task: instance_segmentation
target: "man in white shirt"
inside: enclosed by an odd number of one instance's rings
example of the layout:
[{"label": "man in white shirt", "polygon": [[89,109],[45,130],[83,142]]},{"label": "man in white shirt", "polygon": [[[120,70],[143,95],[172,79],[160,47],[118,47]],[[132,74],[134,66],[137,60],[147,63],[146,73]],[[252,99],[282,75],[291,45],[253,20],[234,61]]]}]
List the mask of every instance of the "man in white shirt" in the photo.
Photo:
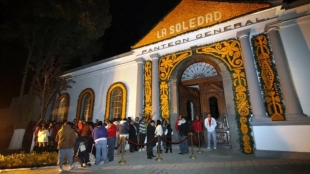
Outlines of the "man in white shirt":
[{"label": "man in white shirt", "polygon": [[210,150],[211,148],[211,136],[212,136],[214,147],[214,149],[216,149],[217,141],[216,137],[216,133],[215,129],[217,125],[217,124],[216,120],[212,117],[211,116],[210,112],[208,115],[207,113],[207,117],[204,122],[204,125],[207,130],[207,138],[208,140],[207,145],[207,149]]}]

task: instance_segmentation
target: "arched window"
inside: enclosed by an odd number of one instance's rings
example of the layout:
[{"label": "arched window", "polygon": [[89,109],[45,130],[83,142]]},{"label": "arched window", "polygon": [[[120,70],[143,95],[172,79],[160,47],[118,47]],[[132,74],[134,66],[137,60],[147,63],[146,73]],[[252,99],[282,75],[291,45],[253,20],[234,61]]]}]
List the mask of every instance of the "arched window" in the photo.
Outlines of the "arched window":
[{"label": "arched window", "polygon": [[78,120],[82,120],[87,121],[92,120],[93,109],[94,105],[94,93],[92,89],[88,88],[88,89],[83,90],[80,95],[78,101],[78,105],[76,119]]},{"label": "arched window", "polygon": [[105,115],[105,119],[109,119],[118,118],[122,119],[126,117],[126,112],[127,94],[127,90],[124,84],[119,82],[112,85],[111,86],[108,91],[107,93],[106,110]]},{"label": "arched window", "polygon": [[68,119],[67,118],[69,103],[69,95],[66,93],[62,94],[61,94],[58,98],[56,102],[56,106],[54,112],[54,116],[53,120],[54,120],[59,123],[63,122],[64,119]]}]

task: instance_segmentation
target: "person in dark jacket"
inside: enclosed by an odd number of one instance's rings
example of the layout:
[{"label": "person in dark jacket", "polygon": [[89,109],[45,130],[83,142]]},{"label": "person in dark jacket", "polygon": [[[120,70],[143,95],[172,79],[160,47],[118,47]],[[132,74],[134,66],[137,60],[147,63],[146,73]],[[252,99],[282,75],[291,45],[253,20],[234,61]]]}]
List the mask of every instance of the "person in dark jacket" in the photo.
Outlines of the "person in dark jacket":
[{"label": "person in dark jacket", "polygon": [[99,121],[97,126],[92,133],[92,135],[94,139],[96,147],[96,156],[95,165],[99,165],[101,157],[101,154],[104,161],[104,164],[106,164],[108,163],[107,152],[107,139],[108,133],[107,129],[103,126],[102,121]]},{"label": "person in dark jacket", "polygon": [[89,154],[86,148],[86,144],[85,140],[82,136],[78,136],[75,142],[74,147],[74,151],[76,155],[81,166],[82,167],[91,166],[89,159]]},{"label": "person in dark jacket", "polygon": [[152,159],[152,157],[155,157],[153,153],[153,147],[156,146],[156,141],[155,141],[152,139],[154,139],[155,133],[155,121],[153,120],[151,120],[149,125],[147,127],[147,139],[148,143],[149,141],[153,140],[151,143],[148,144],[147,147],[147,157],[148,159]]},{"label": "person in dark jacket", "polygon": [[168,140],[166,143],[166,149],[165,153],[168,153],[169,148],[171,153],[172,153],[172,147],[170,142],[172,141],[173,130],[172,129],[170,124],[167,124],[165,132],[164,132],[166,140]]},{"label": "person in dark jacket", "polygon": [[137,147],[136,143],[137,145],[137,129],[133,120],[132,119],[130,123],[129,134],[129,139],[131,142],[129,144],[130,148],[129,148],[131,153],[135,152],[133,151],[138,151]]},{"label": "person in dark jacket", "polygon": [[[182,140],[186,138],[188,136],[189,130],[189,124],[186,120],[186,117],[183,116],[181,120],[179,122],[179,133],[181,137]],[[180,151],[182,151],[178,154],[182,154],[181,155],[189,153],[188,140],[186,140],[181,143],[180,144],[181,146]]]}]

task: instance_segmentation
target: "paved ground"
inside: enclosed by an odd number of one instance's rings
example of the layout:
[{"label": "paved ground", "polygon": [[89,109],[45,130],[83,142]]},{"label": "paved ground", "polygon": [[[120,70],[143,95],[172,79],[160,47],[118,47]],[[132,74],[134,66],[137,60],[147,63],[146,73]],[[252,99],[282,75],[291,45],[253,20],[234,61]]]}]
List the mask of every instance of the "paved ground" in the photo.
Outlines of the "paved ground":
[{"label": "paved ground", "polygon": [[[164,161],[156,161],[154,157],[152,160],[147,159],[145,152],[140,152],[130,153],[127,151],[124,158],[127,161],[126,164],[119,164],[120,159],[120,155],[116,155],[114,161],[107,164],[101,164],[97,166],[93,166],[86,168],[79,167],[72,171],[67,171],[68,166],[63,167],[66,171],[63,173],[84,173],[97,174],[101,173],[118,174],[207,174],[205,173],[214,174],[288,174],[292,173],[305,174],[310,174],[310,160],[277,159],[258,158],[253,155],[247,155],[239,153],[233,153],[228,149],[220,149],[208,151],[202,147],[203,153],[199,154],[195,148],[194,155],[198,158],[194,159],[189,158],[191,154],[187,155],[179,155],[177,149],[173,149],[173,153],[162,153],[161,156]],[[58,173],[58,167],[51,167],[49,168],[44,168],[33,170],[1,171],[5,173],[24,174],[53,174]]]}]

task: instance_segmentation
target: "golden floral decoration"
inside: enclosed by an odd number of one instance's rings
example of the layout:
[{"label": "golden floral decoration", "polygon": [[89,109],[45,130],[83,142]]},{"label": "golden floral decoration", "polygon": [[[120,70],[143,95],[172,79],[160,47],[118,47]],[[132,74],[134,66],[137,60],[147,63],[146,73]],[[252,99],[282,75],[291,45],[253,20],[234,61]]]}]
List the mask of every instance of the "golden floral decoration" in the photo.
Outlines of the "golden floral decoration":
[{"label": "golden floral decoration", "polygon": [[[240,44],[239,40],[231,39],[232,40],[224,41],[208,45],[199,47],[195,49],[196,54],[208,55],[218,59],[222,61],[227,67],[231,74],[233,82],[233,88],[235,92],[235,98],[236,110],[237,114],[239,129],[241,133],[240,138],[242,141],[242,151],[245,153],[253,153],[253,141],[250,130],[249,125],[250,108],[249,101],[247,94],[248,93],[247,86],[246,76],[241,51]],[[171,75],[174,69],[184,60],[192,56],[192,50],[186,50],[184,51],[167,55],[160,58],[159,62],[160,94],[160,103],[162,117],[166,120],[169,120],[170,116],[169,93],[169,87],[168,83]]]},{"label": "golden floral decoration", "polygon": [[144,115],[146,116],[146,120],[147,120],[151,117],[152,113],[152,62],[150,61],[146,61],[144,65]]},{"label": "golden floral decoration", "polygon": [[255,58],[256,58],[258,71],[260,72],[260,75],[262,87],[264,91],[265,101],[268,115],[270,116],[273,121],[278,121],[285,120],[283,108],[284,108],[284,104],[281,99],[278,87],[276,83],[276,77],[277,77],[275,69],[275,65],[272,60],[271,51],[268,44],[268,39],[266,35],[264,34],[260,34],[252,38],[253,42],[254,42]]}]

